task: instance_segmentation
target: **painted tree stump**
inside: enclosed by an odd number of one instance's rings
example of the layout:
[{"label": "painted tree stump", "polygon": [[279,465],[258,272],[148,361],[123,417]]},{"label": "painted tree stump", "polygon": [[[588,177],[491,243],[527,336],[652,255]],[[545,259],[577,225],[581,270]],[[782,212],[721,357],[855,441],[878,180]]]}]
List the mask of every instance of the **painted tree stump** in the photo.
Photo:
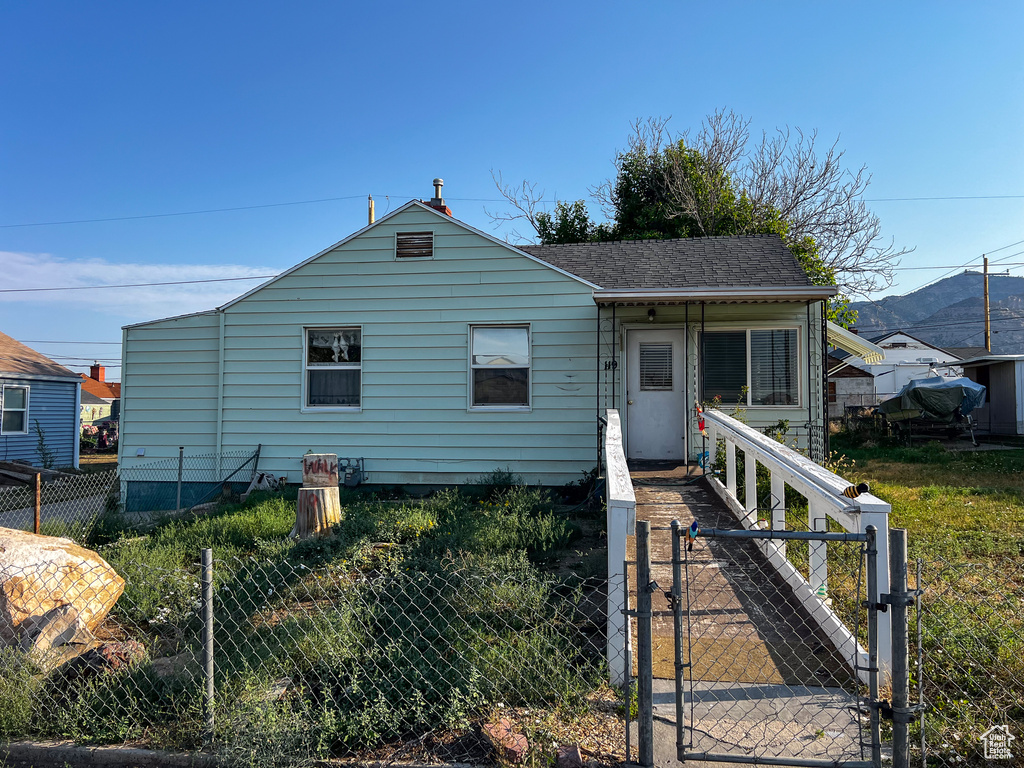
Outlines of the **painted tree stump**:
[{"label": "painted tree stump", "polygon": [[331,527],[341,522],[341,514],[339,488],[335,487],[303,488],[299,489],[295,525],[291,535],[301,539],[324,536],[330,533]]}]

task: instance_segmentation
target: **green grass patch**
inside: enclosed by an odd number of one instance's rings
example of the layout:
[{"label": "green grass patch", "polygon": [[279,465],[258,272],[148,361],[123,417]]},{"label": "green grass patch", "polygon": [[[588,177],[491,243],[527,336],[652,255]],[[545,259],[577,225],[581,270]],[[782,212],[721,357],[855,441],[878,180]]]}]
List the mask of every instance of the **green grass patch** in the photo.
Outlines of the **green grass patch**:
[{"label": "green grass patch", "polygon": [[516,478],[495,474],[473,491],[448,489],[422,500],[381,498],[365,492],[341,490],[343,521],[325,538],[297,542],[287,538],[295,519],[295,495],[255,494],[244,503],[224,505],[204,515],[164,521],[151,531],[134,530],[112,513],[96,530],[97,551],[126,579],[125,591],[102,629],[104,639],[141,641],[146,656],[130,668],[67,680],[60,672],[43,674],[18,653],[0,654],[0,735],[58,737],[93,743],[130,742],[189,749],[199,747],[202,730],[199,665],[199,559],[202,548],[214,549],[217,736],[223,758],[238,765],[292,764],[315,758],[350,755],[420,733],[462,729],[503,705],[574,711],[601,682],[603,644],[592,621],[579,609],[588,592],[578,578],[559,578],[544,569],[579,539],[582,522],[558,512],[547,492],[517,484]]}]

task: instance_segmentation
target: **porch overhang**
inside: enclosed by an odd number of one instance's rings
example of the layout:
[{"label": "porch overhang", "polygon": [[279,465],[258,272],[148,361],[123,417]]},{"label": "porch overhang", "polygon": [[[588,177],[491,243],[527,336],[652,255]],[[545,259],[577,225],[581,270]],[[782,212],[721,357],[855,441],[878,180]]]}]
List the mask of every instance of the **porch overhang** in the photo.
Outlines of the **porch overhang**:
[{"label": "porch overhang", "polygon": [[[885,358],[885,352],[882,348],[866,339],[855,334],[830,321],[827,324],[827,340],[829,344],[862,359],[868,364],[873,364],[879,362]],[[846,365],[836,367],[833,372],[840,369]]]},{"label": "porch overhang", "polygon": [[599,305],[608,305],[683,304],[699,302],[710,303],[768,303],[823,300],[837,294],[838,290],[832,286],[778,286],[774,287],[712,287],[685,289],[594,289],[593,294],[594,301]]}]

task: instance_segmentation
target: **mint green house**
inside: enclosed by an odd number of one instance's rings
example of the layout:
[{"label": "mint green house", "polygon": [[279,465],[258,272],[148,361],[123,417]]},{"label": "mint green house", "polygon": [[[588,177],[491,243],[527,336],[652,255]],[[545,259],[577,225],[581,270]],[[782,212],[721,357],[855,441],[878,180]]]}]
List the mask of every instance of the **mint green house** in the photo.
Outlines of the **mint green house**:
[{"label": "mint green house", "polygon": [[551,485],[573,480],[599,462],[601,422],[606,408],[622,413],[628,456],[640,460],[695,460],[704,449],[694,414],[696,401],[721,397],[726,408],[741,402],[749,424],[764,426],[787,420],[792,438],[821,455],[825,431],[823,302],[834,289],[812,286],[790,252],[773,236],[514,247],[453,218],[440,197],[427,202],[413,201],[221,308],[124,327],[120,459],[124,468],[177,456],[179,445],[190,455],[261,448],[260,469],[298,481],[302,455],[310,451],[364,459],[368,482],[376,484],[459,484],[507,466],[530,482]]}]

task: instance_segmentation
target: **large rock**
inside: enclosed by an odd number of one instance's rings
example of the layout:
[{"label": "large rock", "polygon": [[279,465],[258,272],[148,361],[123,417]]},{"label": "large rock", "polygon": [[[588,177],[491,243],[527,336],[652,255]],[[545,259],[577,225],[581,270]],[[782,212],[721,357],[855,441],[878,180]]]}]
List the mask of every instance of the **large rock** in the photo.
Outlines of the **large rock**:
[{"label": "large rock", "polygon": [[46,644],[80,643],[96,630],[123,592],[124,580],[96,553],[81,547],[67,539],[37,535],[0,527],[0,646],[30,645],[41,651],[40,638],[47,638]]}]

